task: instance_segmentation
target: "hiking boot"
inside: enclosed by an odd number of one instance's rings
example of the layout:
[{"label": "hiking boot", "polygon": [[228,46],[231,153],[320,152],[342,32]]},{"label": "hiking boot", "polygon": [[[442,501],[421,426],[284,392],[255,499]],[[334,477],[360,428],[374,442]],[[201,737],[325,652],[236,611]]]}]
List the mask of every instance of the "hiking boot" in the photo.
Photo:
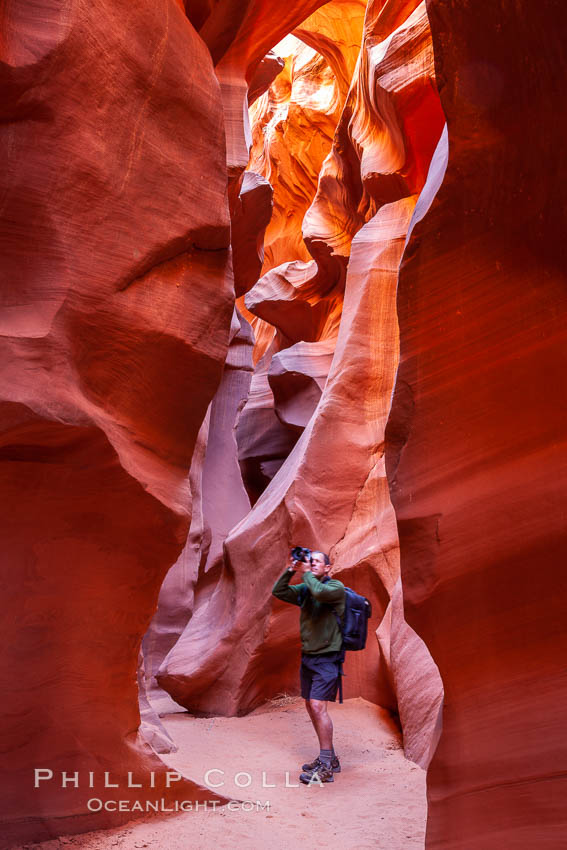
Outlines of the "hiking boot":
[{"label": "hiking boot", "polygon": [[[304,764],[302,766],[302,770],[311,772],[318,768],[322,763],[318,755],[313,762]],[[337,772],[341,772],[341,768],[339,760],[336,754],[331,760],[331,766],[333,773]]]},{"label": "hiking boot", "polygon": [[321,783],[334,782],[334,777],[333,770],[327,767],[323,764],[319,764],[314,770],[301,773],[299,778],[302,783],[308,785]]}]

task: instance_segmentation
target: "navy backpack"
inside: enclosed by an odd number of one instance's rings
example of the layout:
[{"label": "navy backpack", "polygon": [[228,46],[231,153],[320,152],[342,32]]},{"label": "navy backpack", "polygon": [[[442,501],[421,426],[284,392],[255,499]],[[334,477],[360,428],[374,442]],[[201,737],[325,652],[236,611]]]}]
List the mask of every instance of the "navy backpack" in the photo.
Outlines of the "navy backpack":
[{"label": "navy backpack", "polygon": [[340,620],[337,614],[337,620],[343,636],[343,649],[351,651],[363,650],[366,645],[368,626],[368,620],[372,614],[371,602],[365,597],[360,595],[350,588],[345,586],[345,603],[344,620],[341,625]]},{"label": "navy backpack", "polygon": [[366,645],[368,626],[368,621],[372,614],[372,609],[370,601],[350,588],[345,586],[345,606],[343,623],[341,625],[340,616],[336,614],[339,627],[343,636],[342,653],[339,666],[339,704],[343,703],[342,677],[344,676],[343,663],[346,651],[354,651],[363,650]]}]

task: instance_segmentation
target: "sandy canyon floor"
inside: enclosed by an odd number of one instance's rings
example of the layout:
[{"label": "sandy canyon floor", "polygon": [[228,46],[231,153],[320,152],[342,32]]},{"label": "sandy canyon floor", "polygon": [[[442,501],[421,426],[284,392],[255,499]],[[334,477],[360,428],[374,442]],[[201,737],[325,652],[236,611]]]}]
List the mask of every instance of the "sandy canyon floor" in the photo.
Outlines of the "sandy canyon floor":
[{"label": "sandy canyon floor", "polygon": [[[306,786],[298,784],[299,767],[318,753],[315,735],[300,698],[282,697],[241,718],[197,718],[185,713],[167,715],[162,721],[180,748],[177,753],[161,757],[174,768],[203,784],[206,771],[217,770],[209,775],[211,782],[225,782],[217,790],[246,803],[204,811],[156,815],[112,829],[65,837],[36,844],[22,844],[16,850],[31,848],[50,850],[72,846],[93,850],[136,850],[143,847],[152,850],[232,850],[236,845],[249,850],[294,850],[312,846],[359,850],[422,850],[424,843],[426,813],[425,772],[404,757],[399,730],[388,712],[360,698],[330,705],[335,729],[335,748],[341,760],[342,770],[331,784]],[[247,788],[237,786],[251,781]]]}]

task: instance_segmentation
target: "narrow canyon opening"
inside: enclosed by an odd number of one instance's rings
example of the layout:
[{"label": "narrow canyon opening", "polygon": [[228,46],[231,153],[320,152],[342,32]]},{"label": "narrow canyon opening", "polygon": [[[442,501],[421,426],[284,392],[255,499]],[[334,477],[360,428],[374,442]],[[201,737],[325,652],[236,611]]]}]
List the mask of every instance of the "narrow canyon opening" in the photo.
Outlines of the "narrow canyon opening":
[{"label": "narrow canyon opening", "polygon": [[[165,754],[177,750],[168,730],[183,730],[174,714],[184,708],[197,717],[241,717],[262,707],[297,706],[299,654],[297,612],[271,598],[270,589],[284,567],[292,544],[329,552],[334,576],[371,600],[373,611],[366,651],[346,654],[345,699],[380,708],[375,721],[385,735],[390,716],[402,733],[406,757],[426,769],[441,730],[442,682],[426,646],[404,620],[398,536],[385,462],[386,429],[394,455],[403,440],[404,415],[389,419],[399,357],[396,297],[399,268],[420,195],[432,199],[442,177],[444,118],[436,88],[433,51],[425,3],[378,4],[337,0],[321,7],[292,29],[256,66],[247,91],[248,111],[243,130],[249,146],[247,163],[228,171],[233,265],[236,300],[222,379],[201,426],[191,468],[192,521],[185,548],[161,586],[157,611],[143,640],[139,674],[143,728],[154,748]],[[424,191],[433,157],[438,161]],[[184,763],[185,751],[168,763]]]}]

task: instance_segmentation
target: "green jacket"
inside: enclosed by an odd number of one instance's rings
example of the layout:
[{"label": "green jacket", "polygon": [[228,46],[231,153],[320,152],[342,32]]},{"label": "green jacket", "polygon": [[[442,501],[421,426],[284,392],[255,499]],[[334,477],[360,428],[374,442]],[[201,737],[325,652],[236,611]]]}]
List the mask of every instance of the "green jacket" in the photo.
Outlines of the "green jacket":
[{"label": "green jacket", "polygon": [[[290,586],[289,583],[294,572],[286,569],[274,585],[272,593],[275,597],[290,604],[301,605],[300,624],[300,633],[303,653],[316,654],[340,650],[342,646],[342,636],[337,622],[336,611],[342,622],[345,606],[345,593],[344,586],[339,580],[331,579],[321,582],[310,571],[304,572],[302,584]],[[299,597],[303,588],[310,592],[303,591],[304,598],[302,605]]]}]

